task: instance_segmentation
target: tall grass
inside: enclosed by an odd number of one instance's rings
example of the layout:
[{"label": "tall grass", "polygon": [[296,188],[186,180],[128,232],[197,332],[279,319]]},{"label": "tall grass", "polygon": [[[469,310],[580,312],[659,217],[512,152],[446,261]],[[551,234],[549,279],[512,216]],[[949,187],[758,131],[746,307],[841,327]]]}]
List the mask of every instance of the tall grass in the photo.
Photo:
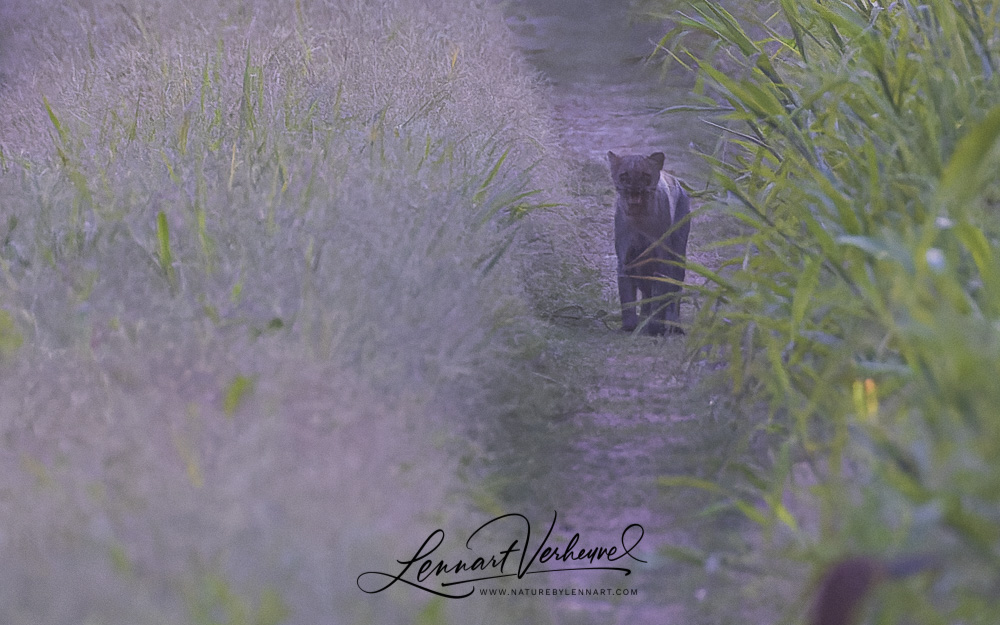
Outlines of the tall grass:
[{"label": "tall grass", "polygon": [[523,409],[543,409],[558,399],[529,365],[537,347],[530,312],[536,304],[523,278],[531,275],[553,297],[587,288],[560,259],[560,234],[538,209],[556,203],[561,174],[534,85],[516,59],[504,26],[492,10],[456,2],[114,2],[78,0],[60,4],[6,3],[0,10],[0,276],[0,424],[2,444],[0,620],[11,623],[148,622],[177,623],[395,623],[469,617],[470,605],[443,608],[416,595],[365,597],[353,583],[358,573],[393,561],[435,527],[455,523],[455,452],[445,432]]},{"label": "tall grass", "polygon": [[995,619],[1000,562],[1000,471],[996,462],[1000,431],[997,426],[1000,301],[996,172],[1000,159],[1000,30],[997,3],[988,1],[867,2],[776,1],[734,13],[708,2],[656,2],[656,11],[676,25],[660,44],[670,62],[683,62],[699,72],[694,104],[717,109],[728,140],[718,153],[710,155],[717,205],[746,224],[746,234],[728,242],[742,250],[721,273],[703,272],[716,282],[699,319],[699,340],[728,357],[734,384],[770,399],[773,417],[768,426],[784,428],[786,443],[776,450],[773,471],[753,476],[756,518],[793,557],[821,565],[853,553],[890,563],[902,555],[928,554],[935,571],[887,589],[865,615],[873,622],[988,622]]}]

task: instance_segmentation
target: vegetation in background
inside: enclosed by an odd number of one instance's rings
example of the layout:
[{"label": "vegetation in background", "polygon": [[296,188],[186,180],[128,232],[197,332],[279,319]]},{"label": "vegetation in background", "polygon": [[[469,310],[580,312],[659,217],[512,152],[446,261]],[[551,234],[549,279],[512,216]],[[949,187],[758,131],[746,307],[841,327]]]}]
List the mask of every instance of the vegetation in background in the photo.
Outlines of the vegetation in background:
[{"label": "vegetation in background", "polygon": [[720,243],[741,249],[720,272],[700,271],[714,283],[696,325],[696,339],[728,360],[734,387],[771,403],[770,429],[784,431],[784,444],[775,447],[773,471],[749,476],[752,497],[726,487],[730,502],[758,521],[787,556],[819,567],[853,554],[889,563],[913,554],[923,554],[928,569],[905,582],[881,587],[862,614],[870,623],[994,622],[1000,573],[1000,384],[1000,282],[997,168],[1000,164],[1000,5],[992,1],[942,0],[882,3],[857,0],[769,2],[733,15],[716,2],[654,0],[644,7],[675,25],[660,43],[666,62],[681,62],[698,72],[694,106],[714,111],[728,139],[719,151],[705,156],[712,167],[716,206],[744,223],[745,234]]},{"label": "vegetation in background", "polygon": [[[319,623],[403,623],[424,609],[462,623],[474,605],[425,606],[422,598],[361,597],[354,580],[360,571],[393,561],[437,527],[457,522],[445,496],[454,485],[455,455],[440,432],[518,411],[546,411],[559,400],[558,386],[533,372],[538,343],[530,312],[538,305],[524,278],[546,285],[547,305],[556,306],[593,288],[550,213],[563,173],[549,153],[551,138],[535,86],[514,57],[505,26],[493,11],[459,2],[224,2],[78,0],[59,4],[7,3],[0,10],[0,425],[3,434],[0,487],[0,613],[5,623]],[[531,612],[531,602],[507,611]]]}]

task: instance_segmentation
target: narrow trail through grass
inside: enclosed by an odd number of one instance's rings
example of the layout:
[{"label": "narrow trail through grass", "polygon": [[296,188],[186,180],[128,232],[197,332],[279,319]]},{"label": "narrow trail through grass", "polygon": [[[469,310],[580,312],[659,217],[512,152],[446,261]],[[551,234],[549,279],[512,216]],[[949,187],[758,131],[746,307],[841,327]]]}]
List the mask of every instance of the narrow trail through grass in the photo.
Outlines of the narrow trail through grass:
[{"label": "narrow trail through grass", "polygon": [[[648,557],[631,578],[609,575],[600,579],[591,572],[551,580],[555,585],[580,588],[634,588],[638,597],[568,598],[551,603],[554,624],[622,623],[695,623],[740,615],[748,622],[763,622],[769,613],[761,604],[767,595],[748,584],[732,557],[751,559],[751,544],[759,541],[748,521],[734,511],[704,512],[717,499],[703,491],[662,487],[660,477],[683,476],[717,481],[735,462],[749,462],[755,437],[753,423],[717,375],[721,365],[690,354],[684,337],[631,336],[618,331],[613,241],[613,189],[603,157],[609,149],[643,153],[662,151],[669,155],[666,168],[697,187],[700,164],[688,144],[711,139],[703,131],[648,113],[651,105],[682,97],[675,85],[661,85],[653,71],[642,67],[634,53],[649,45],[642,35],[650,25],[627,25],[624,12],[588,20],[574,15],[575,6],[515,4],[508,19],[527,55],[551,82],[549,93],[573,179],[578,181],[570,200],[584,207],[585,218],[574,226],[592,265],[600,267],[602,301],[556,312],[547,354],[574,388],[576,404],[572,413],[546,423],[530,422],[527,416],[510,425],[497,444],[498,466],[518,466],[518,478],[494,477],[496,493],[505,506],[524,509],[540,522],[558,511],[557,533],[565,540],[575,533],[594,544],[620,544],[622,530],[634,522],[643,525],[642,553]],[[689,249],[692,259],[711,268],[720,262],[705,244],[727,236],[725,221],[718,217],[695,216]],[[580,60],[581,53],[559,45],[578,40],[596,56]],[[682,321],[691,321],[694,303],[689,300],[682,309]]]}]

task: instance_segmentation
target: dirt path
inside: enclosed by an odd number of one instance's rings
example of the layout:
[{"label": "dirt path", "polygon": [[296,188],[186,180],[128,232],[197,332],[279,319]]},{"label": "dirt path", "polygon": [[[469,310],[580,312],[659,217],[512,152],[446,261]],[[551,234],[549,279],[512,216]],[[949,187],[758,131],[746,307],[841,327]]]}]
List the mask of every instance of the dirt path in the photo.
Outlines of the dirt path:
[{"label": "dirt path", "polygon": [[[524,467],[532,476],[502,489],[504,500],[518,502],[541,519],[558,509],[563,540],[577,533],[594,543],[620,544],[622,529],[635,522],[645,529],[642,545],[648,564],[637,564],[631,578],[610,575],[597,579],[591,571],[551,580],[559,587],[638,589],[638,597],[570,598],[552,601],[552,621],[558,624],[683,624],[756,613],[759,600],[747,599],[740,591],[742,581],[719,566],[719,555],[745,543],[742,521],[735,514],[699,515],[712,498],[699,491],[664,489],[657,484],[660,476],[683,475],[714,479],[747,435],[733,402],[703,380],[715,373],[711,363],[687,361],[685,338],[631,337],[591,322],[565,322],[551,342],[560,360],[576,368],[568,374],[583,383],[579,411],[557,423],[520,423],[508,461]],[[526,55],[551,81],[550,97],[565,148],[573,158],[581,181],[572,198],[585,208],[586,220],[580,231],[601,270],[607,309],[615,309],[612,189],[605,162],[606,151],[667,153],[667,169],[697,186],[700,166],[690,143],[707,139],[704,131],[651,112],[681,97],[685,76],[661,84],[655,70],[642,65],[641,56],[661,28],[657,25],[628,25],[623,8],[599,0],[540,2],[513,2],[508,20]],[[712,266],[717,260],[701,248],[716,236],[712,222],[698,216],[693,223],[689,252],[694,260]],[[694,565],[667,556],[685,549]],[[689,322],[693,313],[689,303],[682,310],[682,319]],[[588,20],[587,10],[602,11]]]}]

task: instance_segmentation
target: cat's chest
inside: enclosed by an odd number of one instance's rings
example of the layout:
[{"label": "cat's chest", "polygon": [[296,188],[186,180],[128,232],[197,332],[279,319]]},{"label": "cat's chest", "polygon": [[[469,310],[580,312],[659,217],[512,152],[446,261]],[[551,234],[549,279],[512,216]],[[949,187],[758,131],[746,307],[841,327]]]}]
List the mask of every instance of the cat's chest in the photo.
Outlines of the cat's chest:
[{"label": "cat's chest", "polygon": [[624,235],[639,244],[644,242],[647,246],[661,239],[663,235],[670,227],[671,223],[669,218],[662,215],[630,216],[619,211],[616,221],[616,226],[619,236]]}]

